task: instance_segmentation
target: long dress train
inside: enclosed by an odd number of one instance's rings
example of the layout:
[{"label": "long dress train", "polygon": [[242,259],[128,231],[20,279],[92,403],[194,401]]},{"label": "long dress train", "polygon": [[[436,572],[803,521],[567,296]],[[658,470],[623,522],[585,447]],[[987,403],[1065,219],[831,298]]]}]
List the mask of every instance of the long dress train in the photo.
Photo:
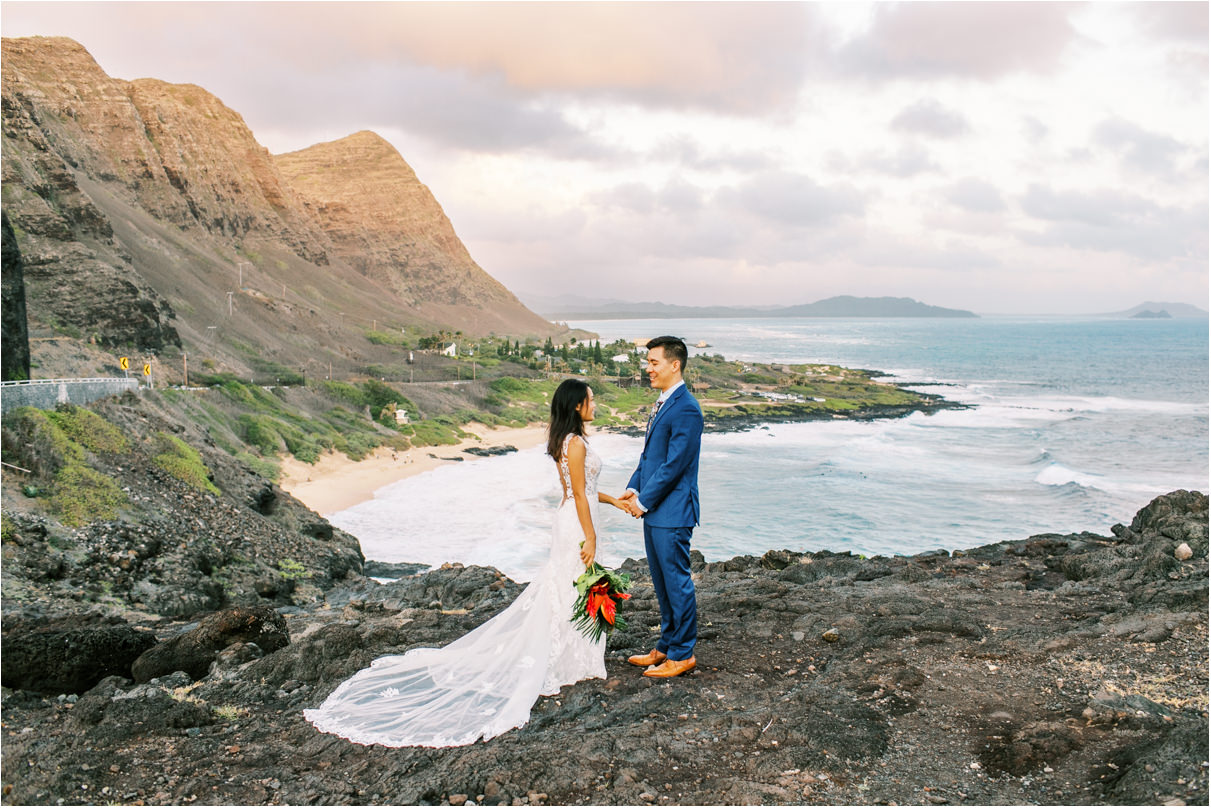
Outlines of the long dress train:
[{"label": "long dress train", "polygon": [[[540,695],[554,695],[563,686],[588,678],[605,678],[604,652],[605,638],[593,643],[574,628],[569,618],[577,594],[572,582],[585,570],[578,554],[583,535],[572,494],[565,439],[560,474],[565,498],[555,513],[550,556],[546,566],[509,607],[485,623],[443,648],[417,648],[400,655],[383,656],[341,684],[319,708],[304,711],[304,717],[319,729],[361,744],[440,747],[460,746],[491,738],[527,723],[532,706]],[[597,522],[597,483],[602,461],[586,442],[585,485],[595,526]]]}]

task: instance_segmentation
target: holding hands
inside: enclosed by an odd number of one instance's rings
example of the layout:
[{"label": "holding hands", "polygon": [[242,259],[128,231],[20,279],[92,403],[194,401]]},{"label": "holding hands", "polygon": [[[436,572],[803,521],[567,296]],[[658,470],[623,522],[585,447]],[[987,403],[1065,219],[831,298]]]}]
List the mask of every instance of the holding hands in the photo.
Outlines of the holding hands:
[{"label": "holding hands", "polygon": [[643,517],[644,511],[639,507],[637,495],[634,491],[627,491],[625,494],[617,499],[615,505],[635,518]]}]

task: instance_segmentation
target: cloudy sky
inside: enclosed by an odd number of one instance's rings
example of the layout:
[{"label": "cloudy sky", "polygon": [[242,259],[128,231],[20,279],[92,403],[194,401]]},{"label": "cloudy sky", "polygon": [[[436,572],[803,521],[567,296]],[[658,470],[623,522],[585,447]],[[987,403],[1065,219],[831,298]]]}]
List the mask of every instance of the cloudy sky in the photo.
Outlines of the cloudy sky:
[{"label": "cloudy sky", "polygon": [[1117,311],[1147,300],[1208,303],[1208,5],[1204,3],[449,3],[3,3],[0,19],[4,36],[66,35],[82,43],[111,76],[199,84],[242,115],[260,142],[277,154],[370,128],[391,141],[437,197],[478,263],[524,298],[532,294],[707,304],[793,304],[840,294],[904,296],[987,314]]}]

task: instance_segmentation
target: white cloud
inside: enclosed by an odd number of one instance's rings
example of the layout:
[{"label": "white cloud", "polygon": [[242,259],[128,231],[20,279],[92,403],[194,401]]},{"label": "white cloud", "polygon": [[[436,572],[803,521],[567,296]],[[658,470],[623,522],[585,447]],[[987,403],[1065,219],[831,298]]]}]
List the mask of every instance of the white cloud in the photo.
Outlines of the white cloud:
[{"label": "white cloud", "polygon": [[896,152],[889,154],[873,154],[866,157],[863,162],[866,167],[880,173],[902,178],[912,177],[922,173],[939,171],[940,167],[933,159],[928,150],[916,143],[905,143]]},{"label": "white cloud", "polygon": [[[830,294],[901,295],[977,311],[1112,310],[1160,294],[1205,305],[1207,294],[1207,7],[1205,3],[571,3],[3,3],[5,35],[58,34],[75,37],[117,78],[147,76],[202,85],[242,115],[262,143],[279,153],[371,128],[390,140],[432,190],[479,264],[508,285],[535,290],[588,278],[584,292],[639,300],[659,297],[660,281],[689,303],[809,301]],[[1120,300],[1093,303],[1091,289]]]},{"label": "white cloud", "polygon": [[1055,69],[1074,32],[1067,18],[1070,4],[1050,2],[1042,3],[909,2],[879,4],[869,31],[845,46],[840,53],[840,66],[853,74],[872,78],[897,79],[948,76],[970,79],[989,79],[1017,72],[1048,73]]},{"label": "white cloud", "polygon": [[1006,210],[1006,204],[999,189],[992,184],[979,178],[967,177],[956,182],[944,191],[944,198],[953,205],[969,212],[986,213],[996,213]]},{"label": "white cloud", "polygon": [[1057,191],[1042,185],[1032,185],[1022,200],[1022,208],[1029,215],[1048,224],[1042,231],[1024,233],[1022,239],[1031,244],[1065,246],[1083,250],[1121,252],[1147,260],[1181,259],[1206,263],[1208,209],[1206,203],[1188,208],[1167,207],[1119,189],[1101,189],[1093,191]]},{"label": "white cloud", "polygon": [[941,105],[936,99],[922,99],[901,110],[890,122],[891,129],[912,134],[918,134],[943,139],[952,139],[967,133],[972,128],[962,115]]},{"label": "white cloud", "polygon": [[1175,178],[1179,172],[1178,161],[1188,150],[1186,146],[1174,137],[1150,131],[1123,118],[1113,117],[1099,123],[1092,134],[1094,142],[1115,151],[1129,169],[1146,173],[1165,179]]},{"label": "white cloud", "polygon": [[735,187],[722,190],[718,195],[720,203],[727,209],[749,214],[763,220],[794,228],[817,227],[843,217],[860,215],[864,208],[864,195],[854,187],[841,185],[825,187],[807,176],[781,172],[770,172],[754,176]]}]

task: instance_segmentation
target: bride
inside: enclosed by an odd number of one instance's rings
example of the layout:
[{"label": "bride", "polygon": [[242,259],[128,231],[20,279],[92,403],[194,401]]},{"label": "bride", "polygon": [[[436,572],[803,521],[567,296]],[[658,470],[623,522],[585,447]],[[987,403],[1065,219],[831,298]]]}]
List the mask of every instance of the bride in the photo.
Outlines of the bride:
[{"label": "bride", "polygon": [[332,733],[361,744],[440,747],[465,745],[489,739],[527,723],[531,708],[540,695],[555,695],[562,686],[589,678],[605,678],[604,638],[594,643],[575,629],[570,619],[577,594],[573,582],[595,558],[597,535],[596,502],[625,507],[616,498],[596,490],[602,461],[587,443],[584,426],[596,416],[592,389],[579,379],[563,381],[552,396],[547,452],[557,464],[563,498],[555,514],[550,558],[540,573],[506,610],[443,648],[418,648],[401,655],[383,656],[341,684],[319,708],[304,711],[304,717],[322,731]]}]

